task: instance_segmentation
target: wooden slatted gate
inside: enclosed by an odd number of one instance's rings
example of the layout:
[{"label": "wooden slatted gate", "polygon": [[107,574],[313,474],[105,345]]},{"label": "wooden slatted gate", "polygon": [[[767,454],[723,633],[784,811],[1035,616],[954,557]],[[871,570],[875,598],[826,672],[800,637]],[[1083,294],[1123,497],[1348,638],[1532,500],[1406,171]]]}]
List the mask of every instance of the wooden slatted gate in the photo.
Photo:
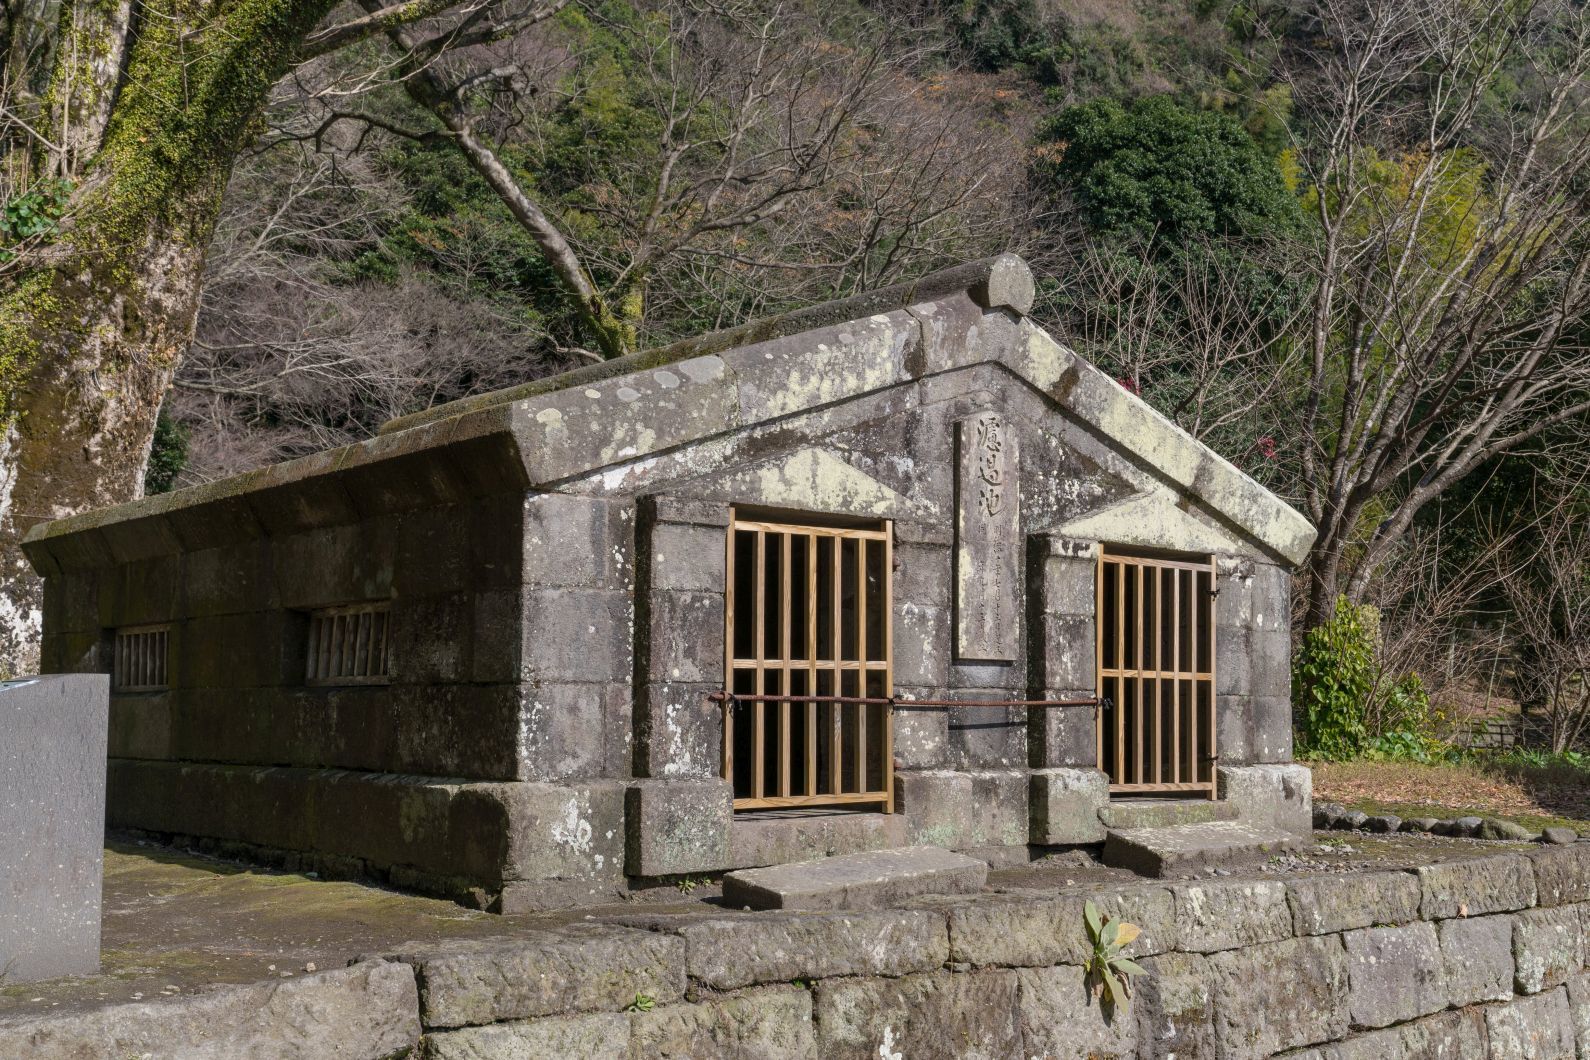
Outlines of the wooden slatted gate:
[{"label": "wooden slatted gate", "polygon": [[892,727],[892,533],[889,523],[863,529],[769,522],[735,517],[731,524],[727,553],[726,660],[729,677],[724,717],[724,776],[733,783],[736,810],[871,803],[893,812]]},{"label": "wooden slatted gate", "polygon": [[1109,706],[1098,715],[1097,740],[1100,767],[1110,778],[1113,793],[1198,792],[1214,798],[1216,749],[1214,608],[1216,572],[1213,561],[1189,561],[1129,556],[1104,552],[1097,567],[1098,694]]}]

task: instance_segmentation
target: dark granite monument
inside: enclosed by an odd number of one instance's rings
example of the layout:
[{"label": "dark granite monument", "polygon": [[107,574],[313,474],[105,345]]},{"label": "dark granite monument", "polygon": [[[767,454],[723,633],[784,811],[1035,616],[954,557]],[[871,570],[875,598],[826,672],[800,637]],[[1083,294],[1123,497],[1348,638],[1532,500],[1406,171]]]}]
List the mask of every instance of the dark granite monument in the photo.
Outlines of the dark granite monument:
[{"label": "dark granite monument", "polygon": [[99,967],[108,695],[105,675],[75,674],[0,681],[0,984],[96,972]]},{"label": "dark granite monument", "polygon": [[1020,259],[1004,255],[904,284],[401,418],[367,441],[233,478],[45,524],[25,544],[46,585],[44,657],[49,671],[112,673],[109,822],[322,872],[365,873],[504,910],[588,900],[648,878],[704,873],[876,848],[932,843],[996,860],[1105,838],[1100,810],[1145,796],[1214,801],[1247,826],[1309,829],[1309,773],[1291,763],[1288,651],[1288,574],[1314,538],[1303,517],[1029,321],[1033,279]]}]

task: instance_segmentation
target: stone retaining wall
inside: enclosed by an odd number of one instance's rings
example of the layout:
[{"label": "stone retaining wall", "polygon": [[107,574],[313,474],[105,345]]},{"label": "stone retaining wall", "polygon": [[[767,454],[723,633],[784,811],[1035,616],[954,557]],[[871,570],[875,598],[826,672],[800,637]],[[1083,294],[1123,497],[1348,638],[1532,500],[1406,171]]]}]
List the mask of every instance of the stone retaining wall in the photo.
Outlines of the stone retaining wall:
[{"label": "stone retaining wall", "polygon": [[543,1057],[738,1057],[912,1060],[942,1057],[1292,1057],[1321,1060],[1397,1057],[1571,1058],[1590,1054],[1590,989],[1585,937],[1590,924],[1590,843],[1439,863],[1414,870],[1138,885],[1093,894],[1105,912],[1141,924],[1144,934],[1127,950],[1147,968],[1130,1016],[1107,1024],[1083,987],[1083,893],[1026,891],[920,901],[908,909],[847,913],[735,913],[624,917],[489,942],[418,948],[281,984],[256,984],[168,1002],[116,1006],[91,1013],[0,1023],[0,1057],[388,1057],[414,1046],[428,1060],[501,1060]]}]

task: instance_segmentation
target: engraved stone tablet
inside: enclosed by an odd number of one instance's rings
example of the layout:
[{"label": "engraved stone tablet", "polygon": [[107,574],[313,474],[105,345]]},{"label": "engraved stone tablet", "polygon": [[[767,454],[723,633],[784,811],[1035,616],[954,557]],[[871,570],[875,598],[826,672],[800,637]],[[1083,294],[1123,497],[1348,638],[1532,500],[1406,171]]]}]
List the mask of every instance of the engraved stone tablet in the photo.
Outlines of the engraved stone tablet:
[{"label": "engraved stone tablet", "polygon": [[957,421],[956,625],[958,658],[1014,662],[1017,656],[1019,590],[1020,584],[1018,457],[1017,439],[1001,415],[990,411]]}]

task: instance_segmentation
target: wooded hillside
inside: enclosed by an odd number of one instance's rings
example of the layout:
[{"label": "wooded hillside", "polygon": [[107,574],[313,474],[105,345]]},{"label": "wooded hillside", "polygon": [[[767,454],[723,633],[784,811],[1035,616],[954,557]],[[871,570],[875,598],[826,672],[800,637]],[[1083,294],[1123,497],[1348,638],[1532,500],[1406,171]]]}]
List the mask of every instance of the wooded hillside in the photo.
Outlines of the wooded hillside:
[{"label": "wooded hillside", "polygon": [[[0,411],[9,426],[0,450],[0,638],[13,670],[29,668],[38,592],[14,542],[36,520],[214,478],[371,434],[387,419],[440,402],[1011,249],[1039,273],[1042,323],[1310,516],[1321,536],[1298,584],[1299,629],[1327,629],[1345,600],[1382,608],[1375,711],[1367,738],[1401,726],[1393,690],[1462,680],[1464,659],[1512,659],[1546,683],[1527,694],[1590,713],[1590,559],[1573,533],[1586,511],[1590,194],[1590,19],[1572,2],[1407,5],[1396,0],[976,1],[905,6],[844,0],[397,0],[2,0],[0,11]],[[1578,560],[1543,565],[1543,543]]]}]

